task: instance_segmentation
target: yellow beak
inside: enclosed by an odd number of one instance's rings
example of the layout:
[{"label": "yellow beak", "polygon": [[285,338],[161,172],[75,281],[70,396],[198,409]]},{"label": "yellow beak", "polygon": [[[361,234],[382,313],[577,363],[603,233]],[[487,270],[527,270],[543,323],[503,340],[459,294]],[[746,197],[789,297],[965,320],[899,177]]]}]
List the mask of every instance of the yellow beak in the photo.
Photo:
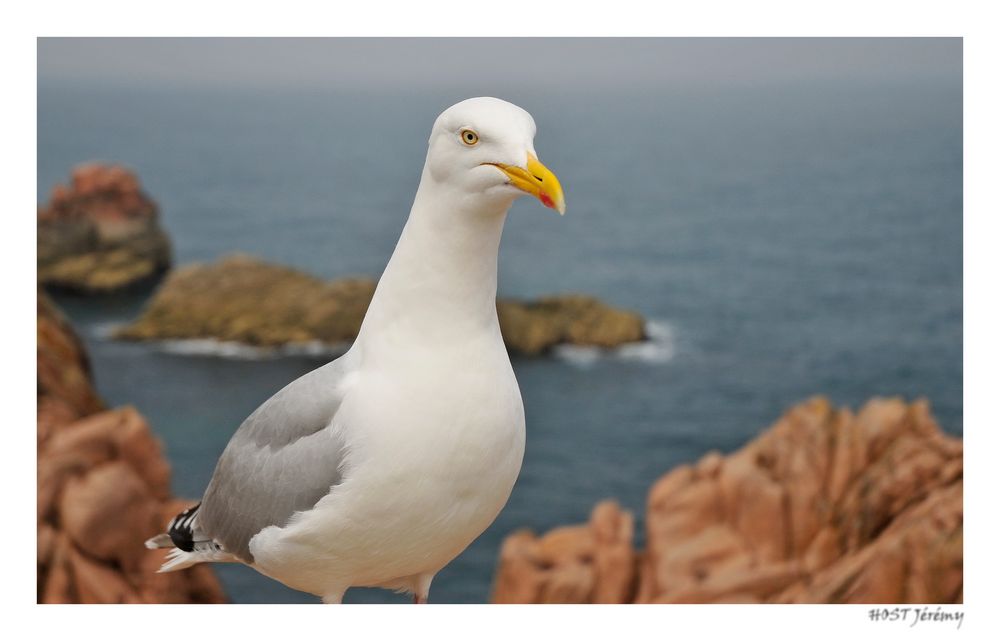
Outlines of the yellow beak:
[{"label": "yellow beak", "polygon": [[529,153],[527,161],[527,169],[500,163],[486,163],[496,167],[506,174],[509,179],[510,184],[538,198],[545,206],[555,209],[562,216],[565,212],[566,207],[562,189],[557,177],[533,155]]}]

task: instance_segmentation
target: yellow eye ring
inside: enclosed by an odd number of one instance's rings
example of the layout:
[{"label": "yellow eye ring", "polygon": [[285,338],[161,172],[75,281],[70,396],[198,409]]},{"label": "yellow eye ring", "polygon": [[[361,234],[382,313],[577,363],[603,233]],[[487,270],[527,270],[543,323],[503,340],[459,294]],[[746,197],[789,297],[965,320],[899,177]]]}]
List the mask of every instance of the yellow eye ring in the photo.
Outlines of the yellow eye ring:
[{"label": "yellow eye ring", "polygon": [[460,133],[460,138],[464,144],[468,146],[472,146],[476,145],[479,141],[479,137],[477,133],[470,129],[463,129]]}]

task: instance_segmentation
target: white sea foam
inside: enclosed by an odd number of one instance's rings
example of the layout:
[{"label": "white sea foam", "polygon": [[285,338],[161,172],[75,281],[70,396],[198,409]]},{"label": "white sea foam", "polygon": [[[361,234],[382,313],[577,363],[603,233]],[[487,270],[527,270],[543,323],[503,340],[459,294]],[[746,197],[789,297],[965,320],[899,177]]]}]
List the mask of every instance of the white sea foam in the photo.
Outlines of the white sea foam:
[{"label": "white sea foam", "polygon": [[609,350],[591,346],[559,345],[552,350],[556,356],[576,366],[589,367],[602,359],[614,359],[652,364],[662,364],[671,361],[676,353],[675,331],[672,326],[663,321],[649,320],[646,325],[647,341],[629,343]]},{"label": "white sea foam", "polygon": [[209,356],[239,360],[267,360],[290,356],[328,357],[338,356],[346,352],[349,345],[333,345],[315,341],[292,343],[274,347],[260,347],[232,341],[222,341],[214,339],[177,339],[161,341],[155,343],[162,351],[173,354],[189,356]]},{"label": "white sea foam", "polygon": [[612,351],[615,357],[625,360],[633,360],[656,364],[666,363],[673,359],[676,353],[676,340],[674,327],[664,321],[650,320],[646,325],[647,341],[623,345]]},{"label": "white sea foam", "polygon": [[120,321],[108,321],[95,323],[88,326],[87,330],[90,335],[95,338],[104,340],[111,339],[117,330],[127,325],[127,323]]},{"label": "white sea foam", "polygon": [[574,365],[581,367],[590,367],[604,356],[606,350],[597,347],[589,346],[565,345],[558,345],[553,349],[553,353],[558,357]]}]

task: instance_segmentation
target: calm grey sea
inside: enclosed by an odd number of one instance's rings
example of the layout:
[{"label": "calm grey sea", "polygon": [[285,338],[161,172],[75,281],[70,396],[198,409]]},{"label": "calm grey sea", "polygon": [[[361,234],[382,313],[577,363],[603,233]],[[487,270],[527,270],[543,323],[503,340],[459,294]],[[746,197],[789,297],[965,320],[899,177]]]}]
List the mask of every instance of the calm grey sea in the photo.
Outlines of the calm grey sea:
[{"label": "calm grey sea", "polygon": [[[514,362],[527,410],[528,440],[523,470],[508,505],[492,527],[436,578],[431,599],[440,603],[487,601],[500,541],[511,531],[585,521],[595,501],[613,496],[641,516],[648,486],[669,468],[713,450],[733,451],[766,427],[791,405],[818,393],[854,407],[874,395],[926,396],[947,431],[962,434],[962,106],[960,78],[953,82],[793,84],[750,88],[686,88],[609,95],[518,93],[501,96],[530,110],[538,123],[537,151],[565,186],[569,211],[563,219],[533,202],[519,202],[510,215],[501,252],[500,294],[523,297],[570,291],[590,293],[648,316],[659,339],[651,348],[602,354],[578,349]],[[419,178],[429,128],[439,111],[465,96],[293,91],[135,90],[44,85],[39,88],[38,200],[79,161],[102,159],[132,166],[160,206],[180,264],[243,251],[327,277],[380,274],[404,222]],[[226,442],[243,417],[284,384],[321,363],[317,358],[227,358],[169,346],[122,344],[105,339],[109,327],[133,318],[144,301],[140,295],[97,300],[59,298],[89,345],[100,393],[112,404],[134,404],[152,422],[172,461],[174,490],[182,496],[199,497]],[[231,599],[240,602],[316,602],[242,567],[221,567],[220,572]],[[370,589],[349,592],[348,602],[403,602],[404,597]]]}]

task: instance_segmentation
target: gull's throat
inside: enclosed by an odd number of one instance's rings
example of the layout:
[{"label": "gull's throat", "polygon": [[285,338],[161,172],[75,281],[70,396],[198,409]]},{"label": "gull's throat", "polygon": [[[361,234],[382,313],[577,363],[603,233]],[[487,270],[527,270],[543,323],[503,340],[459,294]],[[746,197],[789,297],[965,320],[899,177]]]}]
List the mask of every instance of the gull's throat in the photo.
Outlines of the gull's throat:
[{"label": "gull's throat", "polygon": [[468,210],[468,197],[432,179],[425,172],[408,219],[380,281],[362,326],[358,341],[379,341],[385,337],[418,336],[422,344],[451,343],[486,332],[498,331],[495,303],[499,246],[509,202],[497,203],[492,209]]}]

